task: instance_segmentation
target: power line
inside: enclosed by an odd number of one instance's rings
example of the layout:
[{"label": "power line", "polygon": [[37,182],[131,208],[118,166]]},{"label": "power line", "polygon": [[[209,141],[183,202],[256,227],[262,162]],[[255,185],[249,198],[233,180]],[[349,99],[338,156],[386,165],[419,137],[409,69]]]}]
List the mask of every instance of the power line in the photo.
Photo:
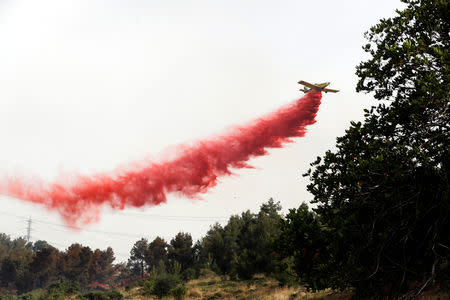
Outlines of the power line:
[{"label": "power line", "polygon": [[209,221],[222,220],[226,220],[230,217],[222,216],[196,216],[166,215],[150,214],[128,213],[120,212],[116,215],[127,216],[139,217],[148,218],[160,218],[170,220],[175,220],[180,221],[178,220],[195,221]]},{"label": "power line", "polygon": [[[106,231],[89,229],[83,229],[83,233],[84,232],[114,236],[119,236],[131,238],[141,238],[145,236],[149,237],[153,237],[160,236],[166,239],[169,237],[158,235],[151,235],[133,234],[121,232]],[[67,225],[50,222],[38,219],[33,219],[33,224],[44,224],[69,229],[73,231],[74,227]],[[28,234],[28,229],[29,227],[31,232],[31,218],[27,219],[25,217],[13,214],[0,211],[0,214],[6,215],[18,218],[27,220],[28,226],[27,229],[27,239],[29,235],[31,240],[31,235]],[[46,229],[51,230],[63,232],[72,232],[67,230],[61,230],[51,229],[47,227]]]},{"label": "power line", "polygon": [[[31,241],[32,224],[35,225],[43,224],[62,228],[64,229],[60,230],[46,226],[45,229],[48,230],[63,232],[73,232],[74,227],[68,225],[51,222],[39,219],[31,219],[31,216],[27,218],[23,216],[3,211],[0,211],[1,215],[17,218],[22,222],[25,220],[28,223],[26,228],[27,232],[26,238],[27,242]],[[225,220],[225,217],[215,217],[193,216],[172,216],[153,214],[125,213],[119,213],[119,215],[124,216],[148,218],[156,218],[174,221],[191,221],[210,222],[219,219]],[[83,232],[105,235],[106,236],[116,236],[123,237],[123,240],[129,240],[125,238],[141,238],[145,237],[151,239],[150,237],[155,237],[159,236],[170,241],[170,237],[159,235],[151,235],[133,234],[121,232],[106,231],[89,229],[83,229]],[[45,240],[51,244],[65,248],[68,246],[57,243],[50,242],[46,239]],[[129,254],[114,252],[119,256],[127,258]],[[38,240],[38,237],[34,238]],[[68,229],[70,230],[63,230]]]}]

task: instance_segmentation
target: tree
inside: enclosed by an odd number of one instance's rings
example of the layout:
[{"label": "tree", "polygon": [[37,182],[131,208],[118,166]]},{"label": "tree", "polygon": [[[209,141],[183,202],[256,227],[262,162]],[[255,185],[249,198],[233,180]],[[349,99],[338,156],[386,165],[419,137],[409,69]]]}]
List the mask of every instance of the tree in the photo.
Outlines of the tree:
[{"label": "tree", "polygon": [[89,282],[89,268],[92,258],[93,254],[92,250],[88,247],[84,247],[79,244],[72,244],[67,250],[63,257],[64,257],[64,268],[63,273],[65,277],[69,280],[85,285]]},{"label": "tree", "polygon": [[280,203],[275,203],[273,199],[269,199],[269,201],[261,205],[260,211],[257,215],[253,214],[248,211],[242,214],[243,225],[238,236],[238,242],[239,248],[237,262],[237,272],[240,278],[249,279],[256,273],[264,273],[269,274],[276,270],[275,269],[277,262],[274,255],[274,241],[278,238],[280,231],[279,225],[281,218],[279,214],[281,207]]},{"label": "tree", "polygon": [[205,236],[201,240],[199,247],[200,251],[199,255],[200,257],[200,261],[208,268],[219,274],[224,274],[227,272],[227,268],[230,264],[230,260],[227,260],[228,245],[225,245],[224,238],[224,230],[220,224],[216,223],[209,229]]},{"label": "tree", "polygon": [[6,255],[0,260],[0,283],[4,286],[8,286],[17,287],[20,292],[27,290],[32,286],[32,281],[28,273],[28,268],[33,256],[31,249],[31,243],[27,243],[24,238],[18,238],[11,240],[8,235],[2,234],[0,237],[0,248],[2,255]]},{"label": "tree", "polygon": [[136,273],[143,277],[147,266],[146,261],[146,254],[148,250],[148,240],[144,238],[142,238],[134,244],[131,250],[130,255],[131,253],[130,258],[128,263],[135,272]]},{"label": "tree", "polygon": [[161,261],[165,263],[167,262],[168,256],[168,248],[169,246],[166,241],[158,236],[149,244],[146,254],[146,260],[147,266],[149,271],[154,267],[158,266],[159,262]]},{"label": "tree", "polygon": [[34,274],[34,280],[33,287],[44,287],[50,283],[57,278],[58,274],[56,267],[57,260],[59,255],[58,250],[50,246],[48,247],[44,247],[37,251],[29,268],[32,274]]},{"label": "tree", "polygon": [[332,278],[331,286],[343,288],[354,286],[358,295],[384,293],[391,296],[402,295],[413,297],[438,280],[443,280],[449,269],[450,240],[449,231],[449,186],[448,170],[450,165],[449,130],[450,125],[449,112],[450,79],[449,72],[449,2],[434,0],[403,0],[407,5],[406,9],[397,12],[397,17],[382,20],[365,35],[370,42],[363,48],[372,57],[357,67],[358,82],[357,91],[374,92],[375,99],[391,101],[390,105],[381,104],[366,111],[364,123],[353,122],[343,137],[338,138],[335,152],[328,151],[323,158],[319,158],[311,164],[314,169],[307,171],[312,183],[307,188],[313,195],[321,221],[329,227],[332,235],[330,250],[335,262],[330,261],[323,274]]},{"label": "tree", "polygon": [[35,252],[37,252],[45,248],[51,247],[46,241],[42,240],[39,240],[35,242],[34,243],[32,247],[32,250]]},{"label": "tree", "polygon": [[8,258],[3,259],[1,263],[0,270],[0,281],[3,286],[7,286],[9,283],[13,283],[17,279],[18,267],[17,261],[16,261],[10,257],[6,257]]},{"label": "tree", "polygon": [[168,257],[171,264],[172,264],[176,261],[181,264],[181,272],[192,266],[194,262],[194,253],[192,237],[189,233],[180,232],[170,241],[170,245],[168,249]]},{"label": "tree", "polygon": [[[328,228],[320,221],[320,216],[310,210],[306,204],[302,203],[298,209],[290,209],[288,214],[281,220],[281,233],[276,243],[279,254],[282,258],[287,258],[292,257],[294,265],[293,269],[298,277],[310,288],[314,290],[324,289],[332,285],[331,283],[337,279],[332,277],[333,271],[328,267],[335,266],[329,247],[331,238]],[[323,276],[326,271],[329,276]],[[286,274],[291,276],[295,274]]]},{"label": "tree", "polygon": [[0,261],[2,261],[8,254],[11,247],[11,240],[9,236],[3,233],[0,233]]},{"label": "tree", "polygon": [[113,263],[115,259],[113,248],[109,247],[103,251],[97,248],[93,253],[92,259],[90,264],[89,269],[90,282],[94,282],[107,283],[110,281],[112,276],[114,272],[114,267]]}]

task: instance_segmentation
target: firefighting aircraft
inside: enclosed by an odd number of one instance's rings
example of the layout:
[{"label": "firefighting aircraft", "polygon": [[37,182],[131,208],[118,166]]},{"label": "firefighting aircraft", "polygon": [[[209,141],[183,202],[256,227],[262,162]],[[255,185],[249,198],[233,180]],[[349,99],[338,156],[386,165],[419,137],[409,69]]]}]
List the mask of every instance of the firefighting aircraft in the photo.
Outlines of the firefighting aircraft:
[{"label": "firefighting aircraft", "polygon": [[304,85],[304,88],[300,89],[300,91],[302,91],[305,93],[307,93],[311,91],[324,91],[326,94],[327,92],[336,93],[340,91],[338,90],[330,89],[326,88],[330,83],[331,82],[327,82],[318,84],[312,84],[302,80],[297,83]]}]

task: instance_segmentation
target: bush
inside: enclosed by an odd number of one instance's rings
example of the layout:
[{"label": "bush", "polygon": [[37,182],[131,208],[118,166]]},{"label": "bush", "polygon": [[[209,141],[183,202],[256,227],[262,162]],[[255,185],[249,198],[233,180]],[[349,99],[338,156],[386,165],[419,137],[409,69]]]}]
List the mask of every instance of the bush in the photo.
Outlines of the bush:
[{"label": "bush", "polygon": [[76,293],[80,291],[80,287],[78,283],[77,282],[67,281],[60,281],[50,285],[48,288],[48,293],[51,294],[57,294],[61,291],[63,295],[71,295]]},{"label": "bush", "polygon": [[122,294],[119,291],[115,290],[111,290],[107,292],[107,296],[108,295],[110,300],[122,300],[124,298]]},{"label": "bush", "polygon": [[179,284],[181,280],[180,279],[177,275],[171,274],[164,274],[160,275],[154,279],[154,284],[152,292],[154,294],[161,298],[169,294],[169,292]]},{"label": "bush", "polygon": [[187,290],[184,284],[180,284],[171,290],[172,297],[173,296],[176,298],[174,299],[180,300],[185,298],[187,291]]},{"label": "bush", "polygon": [[194,279],[196,277],[196,273],[195,269],[191,268],[188,268],[182,272],[182,276],[183,280],[187,281],[190,280]]},{"label": "bush", "polygon": [[217,274],[213,271],[207,268],[202,268],[199,273],[199,277],[204,278],[215,277]]},{"label": "bush", "polygon": [[85,300],[109,300],[109,298],[104,292],[98,291],[92,291],[90,292],[89,292],[80,297],[80,299]]},{"label": "bush", "polygon": [[120,300],[124,299],[123,295],[119,292],[116,290],[113,290],[105,292],[99,291],[92,291],[83,295],[83,296],[78,297],[82,300]]},{"label": "bush", "polygon": [[153,279],[147,280],[143,283],[143,285],[142,290],[144,295],[149,295],[153,293],[154,283],[155,283],[155,279],[151,278]]},{"label": "bush", "polygon": [[[30,292],[21,295],[16,299],[21,300],[47,300],[46,293],[44,290],[40,289],[37,289]],[[4,298],[7,299],[15,299],[12,297],[10,298]]]}]

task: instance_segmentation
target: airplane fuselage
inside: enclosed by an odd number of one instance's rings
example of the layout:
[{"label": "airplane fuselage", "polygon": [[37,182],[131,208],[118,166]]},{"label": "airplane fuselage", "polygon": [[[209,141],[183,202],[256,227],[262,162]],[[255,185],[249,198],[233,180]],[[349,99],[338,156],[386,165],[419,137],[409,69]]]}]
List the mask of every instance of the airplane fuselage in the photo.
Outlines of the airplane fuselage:
[{"label": "airplane fuselage", "polygon": [[297,83],[305,85],[303,89],[300,89],[300,91],[304,91],[302,92],[307,93],[311,91],[318,91],[331,92],[335,93],[339,91],[338,90],[328,89],[327,86],[331,83],[329,82],[314,84],[312,84],[305,81],[300,81]]}]

